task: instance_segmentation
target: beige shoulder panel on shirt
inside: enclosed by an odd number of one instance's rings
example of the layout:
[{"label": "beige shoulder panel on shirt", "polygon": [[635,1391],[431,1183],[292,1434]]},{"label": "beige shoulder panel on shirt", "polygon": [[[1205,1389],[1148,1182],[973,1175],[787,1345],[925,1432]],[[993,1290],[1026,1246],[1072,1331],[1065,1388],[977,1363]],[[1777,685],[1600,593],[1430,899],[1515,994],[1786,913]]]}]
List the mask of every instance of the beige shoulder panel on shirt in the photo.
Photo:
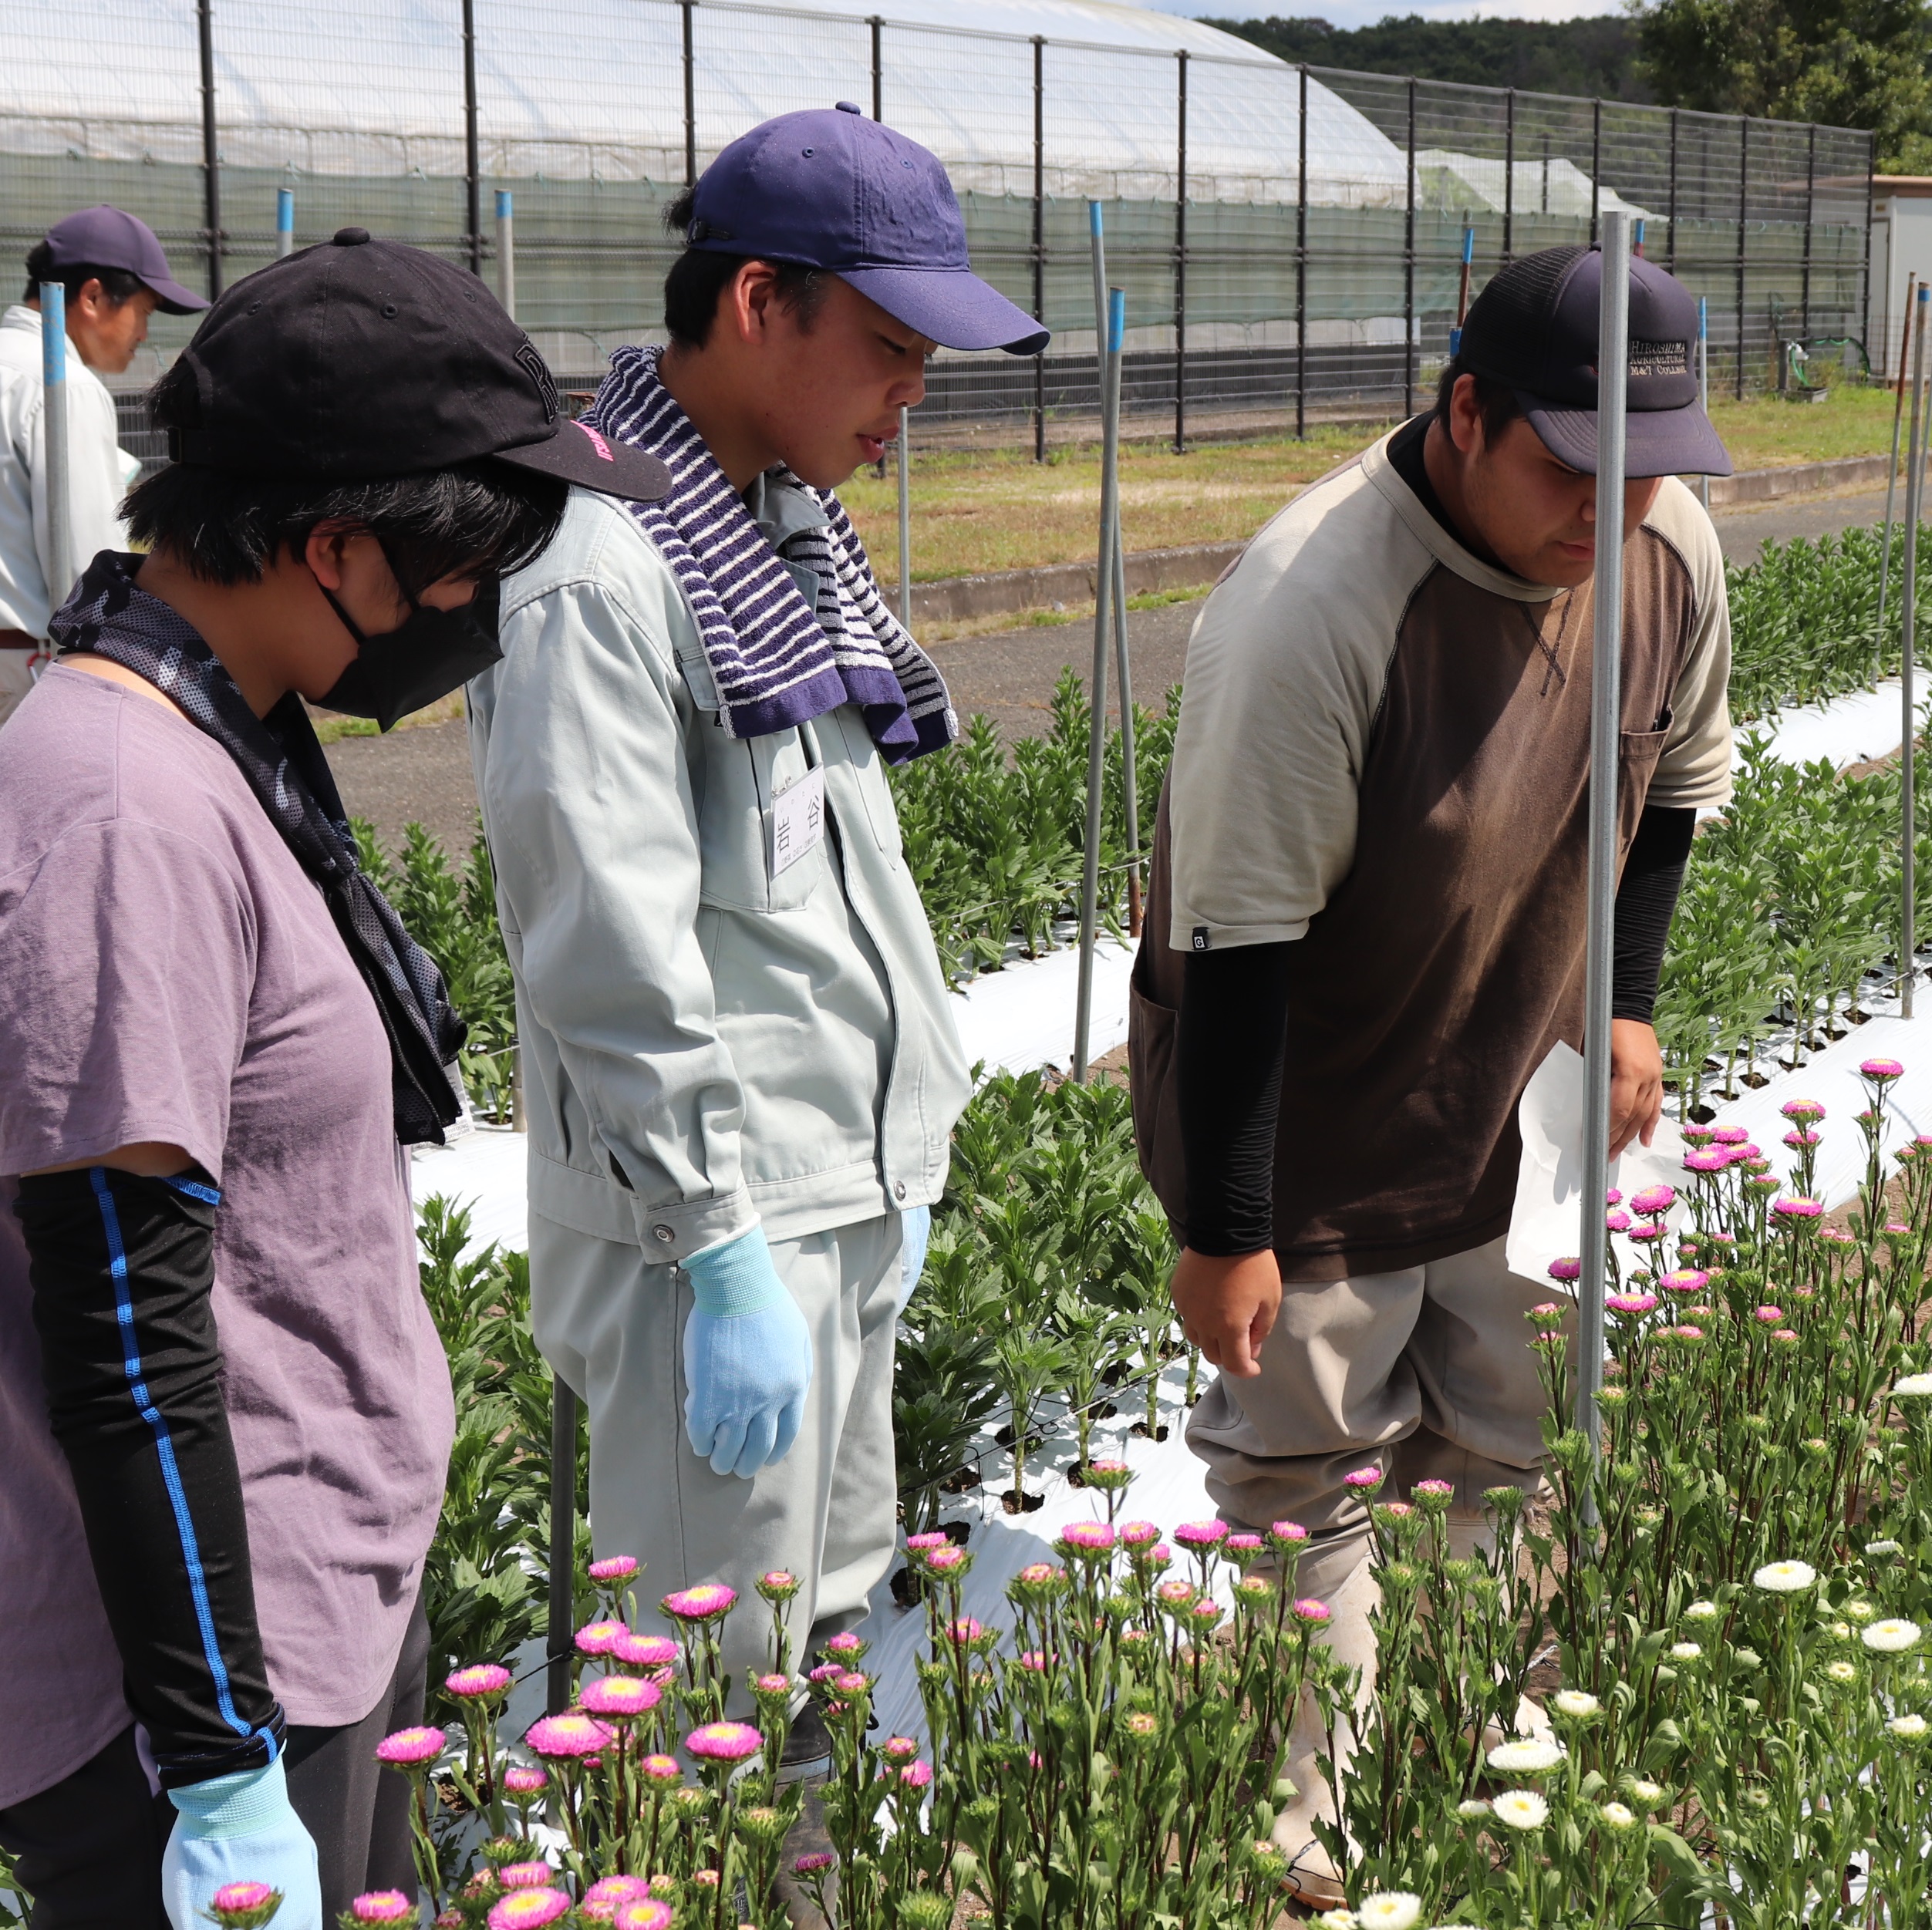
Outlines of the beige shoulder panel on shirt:
[{"label": "beige shoulder panel on shirt", "polygon": [[1439,560],[1401,512],[1398,494],[1377,475],[1380,448],[1298,497],[1258,535],[1206,601],[1191,636],[1168,799],[1172,840],[1171,945],[1177,949],[1231,947],[1300,938],[1354,858],[1358,781],[1403,613],[1414,589]]},{"label": "beige shoulder panel on shirt", "polygon": [[1719,541],[1708,513],[1688,487],[1676,477],[1667,477],[1644,524],[1681,556],[1694,581],[1694,635],[1673,696],[1671,726],[1646,797],[1647,804],[1669,808],[1710,808],[1724,805],[1731,798],[1732,736],[1727,692],[1731,663],[1731,638],[1725,566]]}]

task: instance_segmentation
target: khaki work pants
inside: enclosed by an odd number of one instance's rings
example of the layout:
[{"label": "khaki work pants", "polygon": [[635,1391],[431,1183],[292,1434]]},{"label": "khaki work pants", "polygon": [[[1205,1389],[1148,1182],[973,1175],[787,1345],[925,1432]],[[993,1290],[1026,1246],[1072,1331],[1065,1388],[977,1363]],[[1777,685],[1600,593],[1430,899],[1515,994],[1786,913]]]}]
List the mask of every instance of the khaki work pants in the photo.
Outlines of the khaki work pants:
[{"label": "khaki work pants", "polygon": [[687,1276],[670,1265],[649,1263],[638,1248],[582,1234],[531,1214],[529,1225],[533,1330],[541,1352],[585,1401],[589,1417],[591,1523],[596,1556],[634,1555],[645,1565],[636,1583],[638,1627],[645,1633],[669,1632],[656,1605],[669,1591],[719,1581],[737,1590],[740,1602],[724,1625],[724,1665],[734,1676],[733,1710],[748,1709],[747,1675],[770,1669],[770,1610],[754,1593],[757,1578],[774,1568],[791,1571],[802,1584],[788,1615],[795,1672],[814,1666],[816,1645],[865,1619],[868,1595],[894,1558],[897,1501],[891,1405],[896,1302],[902,1274],[902,1221],[898,1214],[770,1245],[775,1269],[803,1312],[811,1333],[814,1366],[803,1424],[787,1456],[748,1480],[716,1474],[692,1451],[685,1432],[682,1332],[693,1302]]},{"label": "khaki work pants", "polygon": [[1540,1487],[1544,1401],[1526,1312],[1561,1292],[1507,1272],[1502,1238],[1467,1252],[1398,1271],[1318,1282],[1285,1282],[1280,1315],[1259,1354],[1259,1376],[1244,1381],[1220,1375],[1205,1393],[1188,1425],[1189,1447],[1208,1464],[1207,1490],[1226,1519],[1257,1529],[1281,1519],[1301,1522],[1313,1534],[1296,1591],[1320,1595],[1342,1580],[1359,1558],[1367,1528],[1365,1505],[1343,1478],[1355,1469],[1377,1466],[1390,1477],[1381,1492],[1392,1498],[1423,1478],[1453,1483],[1452,1516],[1468,1521],[1482,1514],[1485,1489],[1507,1484],[1532,1490]]}]

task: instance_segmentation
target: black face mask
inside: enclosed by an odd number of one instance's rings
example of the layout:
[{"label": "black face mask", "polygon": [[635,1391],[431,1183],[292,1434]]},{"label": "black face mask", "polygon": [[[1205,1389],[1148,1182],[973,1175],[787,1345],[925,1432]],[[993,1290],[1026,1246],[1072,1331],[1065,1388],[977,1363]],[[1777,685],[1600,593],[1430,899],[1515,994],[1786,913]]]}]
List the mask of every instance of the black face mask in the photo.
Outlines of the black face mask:
[{"label": "black face mask", "polygon": [[500,584],[494,578],[479,582],[470,605],[447,611],[423,605],[403,588],[411,613],[397,628],[372,638],[364,635],[333,594],[323,587],[323,593],[358,646],[359,654],[332,688],[315,701],[323,709],[375,720],[386,733],[400,719],[444,697],[502,657],[499,638]]}]

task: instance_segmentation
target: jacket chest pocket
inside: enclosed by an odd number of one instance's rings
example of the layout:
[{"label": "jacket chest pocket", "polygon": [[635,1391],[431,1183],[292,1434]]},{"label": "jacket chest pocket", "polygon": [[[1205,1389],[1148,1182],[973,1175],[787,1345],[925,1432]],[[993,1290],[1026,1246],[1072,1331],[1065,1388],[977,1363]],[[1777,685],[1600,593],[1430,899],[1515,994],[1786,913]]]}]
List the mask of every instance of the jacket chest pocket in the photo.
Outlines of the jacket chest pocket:
[{"label": "jacket chest pocket", "polygon": [[827,871],[830,826],[822,798],[822,780],[800,731],[794,728],[747,740],[728,738],[710,712],[702,724],[707,740],[699,824],[702,877],[700,901],[706,906],[754,912],[794,910],[807,903]]}]

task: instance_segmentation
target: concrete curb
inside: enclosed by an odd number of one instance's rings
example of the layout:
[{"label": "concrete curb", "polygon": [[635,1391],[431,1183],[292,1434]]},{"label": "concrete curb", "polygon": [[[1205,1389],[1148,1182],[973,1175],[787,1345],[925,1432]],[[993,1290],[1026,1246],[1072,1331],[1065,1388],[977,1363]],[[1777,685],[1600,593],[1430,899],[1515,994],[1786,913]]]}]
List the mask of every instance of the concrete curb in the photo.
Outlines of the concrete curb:
[{"label": "concrete curb", "polygon": [[[1088,561],[914,584],[912,608],[915,623],[957,622],[1060,605],[1091,604],[1097,595],[1096,563]],[[1712,509],[1771,501],[1792,496],[1878,485],[1886,480],[1888,459],[1882,456],[1823,461],[1745,473],[1711,481]],[[1212,584],[1246,546],[1232,541],[1129,552],[1125,561],[1129,595],[1204,587]]]}]

